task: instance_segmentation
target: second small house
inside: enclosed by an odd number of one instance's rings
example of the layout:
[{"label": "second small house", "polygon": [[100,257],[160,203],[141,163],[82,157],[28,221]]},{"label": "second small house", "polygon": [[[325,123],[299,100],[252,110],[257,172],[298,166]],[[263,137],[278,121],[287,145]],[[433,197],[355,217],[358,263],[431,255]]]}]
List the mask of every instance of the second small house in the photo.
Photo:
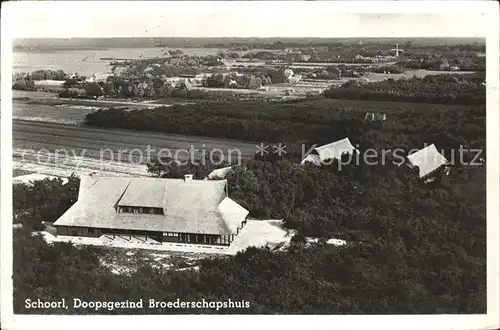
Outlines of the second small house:
[{"label": "second small house", "polygon": [[233,166],[231,166],[215,169],[207,175],[207,177],[203,180],[217,180],[226,179],[227,176],[234,171],[234,169],[237,165]]},{"label": "second small house", "polygon": [[335,159],[340,161],[343,155],[351,155],[355,153],[359,153],[359,151],[353,146],[348,138],[344,138],[335,142],[315,148],[302,160],[301,164],[311,163],[315,165],[319,166],[330,163],[331,165],[331,161]]},{"label": "second small house", "polygon": [[425,181],[425,183],[429,183],[434,181],[439,178],[441,174],[449,174],[450,169],[448,160],[437,150],[434,144],[432,144],[407,156],[405,160],[399,166],[404,164],[411,169],[418,168],[419,174],[419,178]]},{"label": "second small house", "polygon": [[387,114],[383,113],[377,113],[367,112],[365,116],[365,120],[370,121],[385,121],[387,118]]}]

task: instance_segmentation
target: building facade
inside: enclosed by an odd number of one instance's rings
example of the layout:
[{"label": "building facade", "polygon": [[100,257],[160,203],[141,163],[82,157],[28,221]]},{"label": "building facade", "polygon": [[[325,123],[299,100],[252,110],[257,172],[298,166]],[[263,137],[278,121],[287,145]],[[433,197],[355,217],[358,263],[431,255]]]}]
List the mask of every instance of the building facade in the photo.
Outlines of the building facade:
[{"label": "building facade", "polygon": [[244,227],[248,211],[227,196],[227,180],[193,180],[191,175],[181,179],[134,178],[114,177],[98,177],[82,176],[81,180],[78,201],[53,224],[58,235],[100,238],[103,234],[108,239],[120,238],[126,240],[141,240],[145,242],[197,244],[229,246]]}]

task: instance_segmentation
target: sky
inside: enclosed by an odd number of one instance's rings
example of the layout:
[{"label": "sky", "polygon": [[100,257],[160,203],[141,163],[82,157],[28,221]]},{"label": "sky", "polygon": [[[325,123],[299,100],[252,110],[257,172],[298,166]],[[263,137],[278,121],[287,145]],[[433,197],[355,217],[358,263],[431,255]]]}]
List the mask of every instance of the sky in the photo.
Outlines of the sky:
[{"label": "sky", "polygon": [[489,21],[483,16],[496,7],[484,6],[485,2],[477,2],[473,4],[421,2],[401,2],[383,3],[372,1],[364,3],[358,1],[348,2],[314,2],[310,1],[284,2],[262,2],[258,1],[244,2],[128,2],[87,2],[65,1],[44,2],[12,2],[2,5],[2,20],[7,19],[8,32],[13,38],[124,37],[323,37],[483,37],[487,34]]}]

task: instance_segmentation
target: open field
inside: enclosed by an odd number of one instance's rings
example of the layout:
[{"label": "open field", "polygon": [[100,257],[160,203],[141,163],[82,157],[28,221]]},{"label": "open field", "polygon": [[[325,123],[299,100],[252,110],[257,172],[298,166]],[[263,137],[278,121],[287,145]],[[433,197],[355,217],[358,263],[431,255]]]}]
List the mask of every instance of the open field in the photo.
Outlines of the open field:
[{"label": "open field", "polygon": [[32,150],[15,148],[13,151],[13,166],[15,170],[52,176],[67,177],[73,174],[78,175],[88,174],[94,171],[98,171],[109,176],[151,176],[146,172],[146,165],[106,160],[101,160],[88,154],[83,151],[80,152],[73,150],[74,154],[68,155],[51,153],[46,151],[38,153]]},{"label": "open field", "polygon": [[[13,139],[18,148],[25,144],[25,148],[29,148],[31,143],[40,143],[57,147],[84,148],[91,150],[102,150],[107,149],[115,151],[122,150],[122,155],[127,155],[134,149],[144,150],[149,146],[157,151],[163,148],[167,148],[173,152],[179,149],[189,150],[193,146],[196,150],[204,148],[207,152],[216,148],[225,151],[233,149],[239,149],[245,158],[252,158],[255,152],[255,147],[253,143],[231,140],[156,133],[151,133],[140,131],[113,129],[105,129],[82,126],[78,127],[52,123],[36,122],[13,120]],[[152,155],[157,154],[151,150]]]},{"label": "open field", "polygon": [[[222,150],[225,159],[230,156],[234,160],[238,161],[238,153],[230,150],[240,150],[243,159],[252,158],[255,152],[255,145],[251,143],[209,138],[204,138],[141,132],[131,130],[101,129],[89,127],[64,125],[44,122],[13,120],[13,128],[14,168],[26,171],[58,176],[68,176],[73,173],[82,174],[97,170],[113,175],[149,176],[145,164],[150,156],[156,155],[160,149],[164,149],[162,155],[166,156],[168,152],[180,161],[186,160],[191,154],[187,152],[175,152],[179,150],[190,150],[192,145],[195,151],[193,153],[196,158],[201,156],[204,149],[207,156],[213,148]],[[151,151],[148,155],[148,145]]]},{"label": "open field", "polygon": [[66,105],[68,106],[73,105],[77,105],[94,107],[98,108],[102,107],[133,106],[137,108],[151,107],[150,102],[146,103],[134,102],[126,100],[113,100],[101,99],[97,100],[87,99],[79,99],[61,98],[56,99],[52,99],[36,100],[30,103],[34,105],[42,104],[47,105],[62,106]]},{"label": "open field", "polygon": [[42,92],[34,92],[14,91],[13,97],[28,97],[32,100],[13,100],[13,119],[36,121],[41,121],[65,124],[71,124],[76,125],[84,123],[87,114],[103,107],[113,107],[133,109],[148,109],[163,106],[170,106],[174,104],[191,104],[193,101],[187,102],[186,100],[178,99],[161,100],[153,102],[144,102],[140,103],[122,99],[112,100],[95,100],[63,99],[57,98],[57,94]]},{"label": "open field", "polygon": [[29,98],[33,100],[34,99],[42,99],[58,97],[57,93],[46,92],[36,91],[30,91],[12,90],[12,95],[13,99],[18,98]]},{"label": "open field", "polygon": [[31,104],[30,102],[20,101],[13,101],[12,108],[12,115],[14,120],[18,119],[19,120],[42,121],[65,124],[71,124],[75,125],[83,123],[87,114],[98,108],[86,107],[88,108],[62,107],[57,107],[53,105],[39,104]]}]

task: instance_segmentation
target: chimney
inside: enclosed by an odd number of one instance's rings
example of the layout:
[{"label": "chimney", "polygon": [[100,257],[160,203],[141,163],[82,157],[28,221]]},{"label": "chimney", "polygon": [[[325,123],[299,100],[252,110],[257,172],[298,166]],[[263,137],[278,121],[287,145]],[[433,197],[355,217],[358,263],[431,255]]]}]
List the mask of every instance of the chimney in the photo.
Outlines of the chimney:
[{"label": "chimney", "polygon": [[184,176],[184,180],[185,182],[189,182],[193,180],[193,174],[185,174]]}]

